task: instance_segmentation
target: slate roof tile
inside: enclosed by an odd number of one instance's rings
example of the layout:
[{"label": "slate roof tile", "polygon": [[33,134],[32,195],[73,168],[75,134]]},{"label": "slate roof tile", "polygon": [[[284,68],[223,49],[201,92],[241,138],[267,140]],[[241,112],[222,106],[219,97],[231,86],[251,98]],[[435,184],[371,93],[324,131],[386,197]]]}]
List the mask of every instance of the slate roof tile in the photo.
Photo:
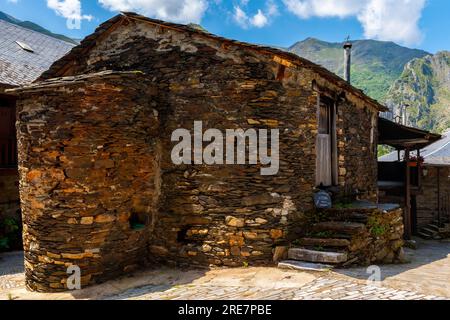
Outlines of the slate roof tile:
[{"label": "slate roof tile", "polygon": [[[45,71],[51,66],[53,62],[59,59],[69,52],[74,46],[73,44],[10,23],[0,19],[0,83],[15,86],[23,85],[34,81]],[[25,43],[33,49],[33,52],[29,52],[22,49],[16,41]]]}]

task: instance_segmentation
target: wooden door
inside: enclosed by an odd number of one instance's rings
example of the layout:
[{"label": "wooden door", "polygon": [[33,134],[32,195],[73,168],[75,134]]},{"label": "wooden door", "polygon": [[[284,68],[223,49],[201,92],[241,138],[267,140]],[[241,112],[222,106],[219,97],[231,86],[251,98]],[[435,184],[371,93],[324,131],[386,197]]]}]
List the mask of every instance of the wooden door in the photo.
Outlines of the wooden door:
[{"label": "wooden door", "polygon": [[332,149],[334,133],[333,132],[335,126],[333,124],[334,119],[333,114],[333,105],[330,101],[320,98],[318,114],[318,133],[316,143],[316,186],[333,186],[333,147]]}]

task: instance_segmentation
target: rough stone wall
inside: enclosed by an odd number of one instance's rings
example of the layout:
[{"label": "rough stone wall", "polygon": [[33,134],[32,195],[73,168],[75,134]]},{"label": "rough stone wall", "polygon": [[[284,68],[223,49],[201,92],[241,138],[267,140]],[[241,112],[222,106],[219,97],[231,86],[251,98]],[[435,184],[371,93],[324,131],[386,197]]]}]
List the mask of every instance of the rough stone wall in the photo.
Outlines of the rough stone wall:
[{"label": "rough stone wall", "polygon": [[[119,27],[96,45],[94,49],[80,60],[71,72],[75,74],[105,70],[140,70],[147,74],[159,88],[158,107],[161,117],[161,135],[163,149],[162,170],[162,195],[156,235],[150,249],[165,261],[222,265],[242,265],[243,261],[254,263],[266,263],[271,260],[273,248],[285,241],[291,223],[303,212],[311,209],[315,180],[315,142],[317,131],[317,93],[312,90],[312,80],[338,94],[337,88],[310,70],[295,67],[288,62],[234,45],[223,44],[194,34],[188,34],[130,21],[128,25]],[[272,177],[262,177],[257,166],[174,166],[170,160],[171,134],[176,127],[192,130],[195,120],[202,120],[205,128],[227,129],[242,128],[280,128],[281,163],[279,175]],[[339,129],[340,185],[369,191],[371,198],[376,197],[376,158],[368,151],[371,117],[377,112],[367,109],[361,100],[350,95],[340,110]]]},{"label": "rough stone wall", "polygon": [[[288,239],[295,238],[302,214],[312,209],[315,175],[318,93],[312,89],[312,82],[340,94],[339,89],[311,70],[294,66],[290,62],[234,45],[227,45],[192,34],[182,33],[130,21],[128,25],[120,27],[98,42],[91,52],[83,56],[71,70],[69,76],[108,70],[123,71],[140,70],[146,75],[136,80],[125,76],[99,81],[99,77],[76,79],[70,85],[65,83],[46,87],[44,91],[24,93],[19,104],[19,140],[22,203],[26,229],[25,242],[28,286],[35,290],[64,289],[65,268],[72,263],[82,264],[85,284],[113,277],[141,262],[146,257],[167,263],[236,266],[271,263],[275,246],[287,245]],[[178,128],[192,130],[194,121],[203,121],[204,129],[280,129],[280,172],[274,176],[261,176],[259,166],[235,165],[214,166],[198,165],[175,166],[170,157],[173,144],[170,140],[173,131]],[[338,136],[340,163],[340,185],[352,188],[376,190],[376,161],[364,149],[370,146],[370,119],[377,111],[367,109],[364,102],[348,93],[339,113]],[[132,212],[153,216],[142,231],[131,230],[129,220]]]},{"label": "rough stone wall", "polygon": [[[387,264],[391,263],[404,262],[405,257],[402,248],[404,243],[403,238],[404,231],[403,220],[403,209],[399,208],[386,211],[381,209],[361,209],[355,208],[341,209],[336,209],[320,210],[316,212],[309,213],[306,217],[304,224],[308,226],[308,239],[320,238],[326,247],[328,239],[332,242],[337,240],[348,244],[337,249],[340,252],[347,252],[348,259],[343,266],[358,265],[368,265],[376,263],[382,263]],[[318,223],[327,223],[330,229],[317,232]],[[320,248],[310,248],[314,250],[324,250]],[[296,240],[292,242],[296,245]]]},{"label": "rough stone wall", "polygon": [[22,92],[18,107],[18,124],[20,189],[23,214],[26,281],[28,288],[37,291],[53,291],[64,290],[67,285],[67,268],[72,265],[81,267],[82,286],[113,278],[135,268],[147,258],[147,243],[154,223],[155,205],[159,192],[158,182],[159,168],[156,136],[158,125],[157,113],[152,107],[151,90],[138,75],[128,74],[106,74],[78,79],[67,79],[62,82],[55,81],[44,86]]},{"label": "rough stone wall", "polygon": [[361,232],[357,234],[351,239],[351,243],[349,247],[349,261],[356,260],[352,263],[357,264],[368,265],[376,263],[381,263],[385,264],[406,262],[402,247],[404,243],[403,237],[404,233],[403,216],[403,210],[402,208],[387,212],[380,210],[361,210],[360,213],[367,216],[367,220],[365,223],[365,229]]},{"label": "rough stone wall", "polygon": [[[426,166],[427,171],[427,175],[422,177],[422,193],[417,196],[417,223],[419,228],[431,223],[437,218],[438,210],[438,168],[433,166]],[[450,195],[450,167],[441,167],[439,177],[439,185],[441,196]]]},{"label": "rough stone wall", "polygon": [[[351,193],[356,194],[360,199],[378,202],[378,197],[377,182],[378,178],[377,165],[377,121],[373,121],[374,115],[377,120],[377,114],[375,114],[363,105],[345,103],[338,105],[337,137],[338,145],[338,164],[339,184]],[[371,129],[371,124],[375,125],[374,129]]]}]

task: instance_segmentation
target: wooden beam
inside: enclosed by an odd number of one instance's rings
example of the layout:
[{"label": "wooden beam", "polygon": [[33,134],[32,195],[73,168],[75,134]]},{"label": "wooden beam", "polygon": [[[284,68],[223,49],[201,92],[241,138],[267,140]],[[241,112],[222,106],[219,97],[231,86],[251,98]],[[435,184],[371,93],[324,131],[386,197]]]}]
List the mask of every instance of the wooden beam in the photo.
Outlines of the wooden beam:
[{"label": "wooden beam", "polygon": [[411,188],[409,160],[410,160],[410,150],[406,148],[405,153],[406,172],[405,185],[405,201],[404,224],[405,232],[404,236],[406,240],[410,240],[412,235],[411,228]]},{"label": "wooden beam", "polygon": [[440,167],[437,167],[437,197],[438,215],[438,223],[440,227],[441,225],[441,218],[442,220],[441,213],[441,198],[440,181]]}]

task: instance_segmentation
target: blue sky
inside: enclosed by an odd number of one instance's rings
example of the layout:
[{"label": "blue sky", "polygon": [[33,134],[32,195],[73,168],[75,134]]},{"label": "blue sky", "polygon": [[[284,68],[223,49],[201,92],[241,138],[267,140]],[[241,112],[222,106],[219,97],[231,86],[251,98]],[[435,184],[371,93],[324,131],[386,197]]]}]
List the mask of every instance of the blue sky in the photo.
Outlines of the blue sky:
[{"label": "blue sky", "polygon": [[446,0],[0,0],[0,10],[22,20],[30,20],[54,32],[63,34],[76,38],[81,38],[93,32],[97,25],[115,15],[121,10],[138,12],[145,15],[169,21],[184,23],[192,22],[199,23],[211,32],[230,38],[256,43],[283,46],[289,46],[308,37],[313,37],[328,41],[341,42],[348,34],[353,39],[369,38],[396,42],[411,47],[423,49],[433,53],[442,50],[450,50],[450,1]]}]

